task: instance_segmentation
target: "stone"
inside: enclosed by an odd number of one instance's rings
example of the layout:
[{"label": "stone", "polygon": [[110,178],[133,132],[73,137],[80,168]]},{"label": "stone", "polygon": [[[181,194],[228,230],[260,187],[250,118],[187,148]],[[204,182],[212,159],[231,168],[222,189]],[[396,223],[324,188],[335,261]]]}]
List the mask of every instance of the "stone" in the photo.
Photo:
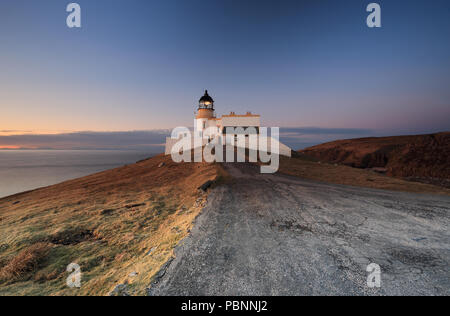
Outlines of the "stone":
[{"label": "stone", "polygon": [[109,296],[130,296],[128,292],[127,293],[128,287],[128,283],[126,282],[127,283],[120,284],[115,287],[113,291],[109,293]]},{"label": "stone", "polygon": [[171,257],[167,262],[163,264],[159,271],[157,273],[153,278],[153,280],[151,283],[150,287],[146,288],[148,297],[149,296],[153,296],[154,288],[155,285],[159,283],[166,273],[166,271],[169,267],[175,258],[173,257]]},{"label": "stone", "polygon": [[198,189],[203,191],[204,192],[205,192],[210,188],[213,183],[213,181],[209,180],[207,181],[199,187],[198,188]]},{"label": "stone", "polygon": [[157,248],[158,247],[154,247],[150,249],[146,255],[148,256],[149,255],[154,252]]},{"label": "stone", "polygon": [[113,213],[114,211],[114,209],[105,209],[101,211],[101,215],[109,215]]}]

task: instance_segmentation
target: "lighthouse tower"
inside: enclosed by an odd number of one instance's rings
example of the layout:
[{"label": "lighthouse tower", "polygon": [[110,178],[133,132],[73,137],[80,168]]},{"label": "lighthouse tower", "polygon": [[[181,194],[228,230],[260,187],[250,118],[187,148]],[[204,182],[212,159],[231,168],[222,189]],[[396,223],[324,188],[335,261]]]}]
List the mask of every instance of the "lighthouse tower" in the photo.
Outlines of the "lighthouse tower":
[{"label": "lighthouse tower", "polygon": [[200,135],[204,136],[205,130],[211,127],[217,128],[215,113],[214,106],[214,102],[213,98],[209,95],[207,89],[204,95],[200,98],[198,108],[195,121],[195,131],[199,133]]}]

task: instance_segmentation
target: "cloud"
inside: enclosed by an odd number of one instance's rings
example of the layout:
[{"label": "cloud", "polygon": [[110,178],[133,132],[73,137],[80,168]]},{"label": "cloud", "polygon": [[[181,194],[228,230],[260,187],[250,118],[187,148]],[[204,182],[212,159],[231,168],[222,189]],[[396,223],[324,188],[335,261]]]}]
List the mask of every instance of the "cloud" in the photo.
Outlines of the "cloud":
[{"label": "cloud", "polygon": [[8,134],[6,135],[13,134],[25,134],[32,133],[32,131],[18,130],[0,130],[0,134]]}]

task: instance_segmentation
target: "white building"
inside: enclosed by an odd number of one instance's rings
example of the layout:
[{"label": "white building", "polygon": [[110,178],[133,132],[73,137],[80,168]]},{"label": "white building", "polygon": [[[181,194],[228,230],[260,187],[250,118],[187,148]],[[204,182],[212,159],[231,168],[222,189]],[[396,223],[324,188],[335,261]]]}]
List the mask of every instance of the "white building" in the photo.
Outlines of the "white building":
[{"label": "white building", "polygon": [[[219,119],[216,115],[213,98],[209,95],[207,89],[204,95],[200,98],[198,108],[195,114],[194,132],[196,136],[202,138],[202,147],[217,137],[226,138],[224,137],[230,130],[234,133],[237,132],[238,134],[247,133],[250,131],[255,131],[258,135],[258,140],[261,140],[263,136],[260,135],[260,115],[254,114],[247,112],[246,114],[240,115],[233,112],[227,115],[223,115]],[[179,140],[168,137],[166,140],[166,148],[165,152],[168,156],[171,152],[172,146]],[[291,156],[291,149],[287,146],[279,142],[279,151],[280,155]],[[270,144],[276,140],[268,136],[265,140],[270,148]],[[246,146],[248,149],[249,141],[247,135]],[[194,148],[194,142],[192,139],[192,148]],[[238,135],[234,135],[236,140]]]}]

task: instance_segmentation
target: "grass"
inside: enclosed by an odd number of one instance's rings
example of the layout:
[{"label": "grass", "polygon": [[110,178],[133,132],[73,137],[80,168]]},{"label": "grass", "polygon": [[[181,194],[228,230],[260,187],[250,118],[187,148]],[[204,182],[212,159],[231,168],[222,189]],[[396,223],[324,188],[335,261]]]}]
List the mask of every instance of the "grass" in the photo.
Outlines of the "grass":
[{"label": "grass", "polygon": [[13,282],[24,278],[30,273],[36,270],[45,258],[46,258],[50,251],[50,245],[46,243],[36,243],[18,253],[15,257],[4,266],[0,270],[0,281],[5,282]]},{"label": "grass", "polygon": [[[188,233],[192,227],[192,223],[201,209],[196,199],[206,199],[206,195],[196,190],[204,182],[218,178],[220,171],[219,165],[198,163],[176,164],[169,158],[161,155],[138,163],[6,198],[0,200],[0,274],[0,295],[107,295],[119,284],[128,282],[130,295],[145,295],[145,289],[159,269],[173,254],[173,249]],[[69,275],[66,269],[70,263],[80,264],[82,275],[81,288],[68,288],[65,281]],[[164,166],[158,167],[162,161]]]},{"label": "grass", "polygon": [[450,190],[442,187],[404,180],[376,173],[372,171],[350,167],[343,165],[325,163],[306,156],[297,156],[292,158],[280,157],[280,165],[279,172],[285,174],[311,180],[330,183],[363,187],[388,190],[408,192],[446,195],[450,195]]},{"label": "grass", "polygon": [[[168,157],[161,155],[141,162],[52,186],[0,199],[0,296],[11,295],[108,295],[117,284],[129,283],[128,292],[132,295],[145,295],[145,290],[161,267],[173,254],[174,247],[188,235],[194,220],[199,213],[206,196],[197,189],[202,184],[209,180],[215,180],[215,185],[230,181],[230,177],[220,164],[192,163],[176,164]],[[316,181],[392,190],[426,193],[449,194],[449,190],[429,185],[405,181],[367,171],[339,165],[320,163],[311,159],[281,157],[280,172]],[[70,263],[80,264],[82,274],[81,288],[69,288],[65,283],[70,274],[65,270]]]}]

